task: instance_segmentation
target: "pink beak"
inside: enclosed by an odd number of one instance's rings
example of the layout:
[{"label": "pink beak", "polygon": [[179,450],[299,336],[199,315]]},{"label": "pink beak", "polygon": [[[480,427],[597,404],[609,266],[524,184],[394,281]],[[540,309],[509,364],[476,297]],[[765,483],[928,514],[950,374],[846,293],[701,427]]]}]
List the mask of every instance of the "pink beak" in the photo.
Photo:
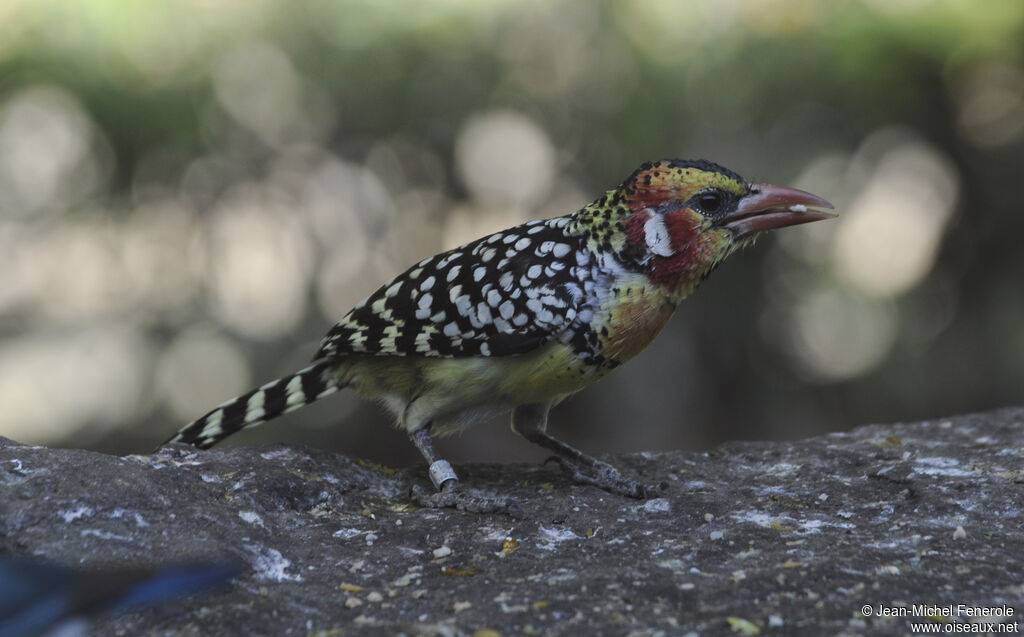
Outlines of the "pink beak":
[{"label": "pink beak", "polygon": [[724,226],[732,231],[737,239],[743,238],[763,231],[822,220],[838,215],[821,209],[834,209],[828,201],[810,193],[796,189],[768,184],[752,184],[750,194],[740,200],[736,210],[723,218]]}]

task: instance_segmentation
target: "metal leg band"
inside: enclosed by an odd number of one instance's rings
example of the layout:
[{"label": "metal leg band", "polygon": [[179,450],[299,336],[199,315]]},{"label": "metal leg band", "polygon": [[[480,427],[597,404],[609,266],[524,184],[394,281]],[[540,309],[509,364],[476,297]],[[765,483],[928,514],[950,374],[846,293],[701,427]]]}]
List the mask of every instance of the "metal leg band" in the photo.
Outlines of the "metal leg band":
[{"label": "metal leg band", "polygon": [[430,465],[429,470],[429,476],[436,488],[440,490],[443,484],[448,481],[458,479],[450,464],[445,460],[437,460]]}]

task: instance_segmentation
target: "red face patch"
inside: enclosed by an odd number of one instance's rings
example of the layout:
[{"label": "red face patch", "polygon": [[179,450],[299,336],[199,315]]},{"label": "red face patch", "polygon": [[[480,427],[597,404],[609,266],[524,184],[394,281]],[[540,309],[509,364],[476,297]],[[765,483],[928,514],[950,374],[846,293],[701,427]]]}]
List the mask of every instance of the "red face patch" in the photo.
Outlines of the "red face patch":
[{"label": "red face patch", "polygon": [[701,219],[699,214],[686,208],[664,214],[664,221],[670,237],[673,254],[669,256],[655,256],[652,262],[651,280],[658,284],[673,287],[691,277],[699,277],[704,268],[704,245],[701,239],[702,232],[700,230]]},{"label": "red face patch", "polygon": [[623,227],[627,245],[635,248],[646,249],[646,244],[644,224],[647,220],[651,218],[652,213],[646,210],[640,210],[627,218],[623,223]]}]

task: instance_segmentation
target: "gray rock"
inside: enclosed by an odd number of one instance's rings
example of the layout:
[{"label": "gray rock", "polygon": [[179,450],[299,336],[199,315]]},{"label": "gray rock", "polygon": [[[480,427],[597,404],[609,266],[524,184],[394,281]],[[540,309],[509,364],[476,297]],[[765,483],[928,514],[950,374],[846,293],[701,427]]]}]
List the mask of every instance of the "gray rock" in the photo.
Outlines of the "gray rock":
[{"label": "gray rock", "polygon": [[1012,609],[1014,616],[994,620],[1019,623],[1024,607],[1024,409],[1010,409],[931,422],[866,426],[850,432],[793,442],[730,443],[710,453],[651,453],[616,456],[612,461],[649,481],[667,480],[666,497],[640,502],[569,484],[554,466],[458,466],[466,484],[515,496],[526,512],[524,519],[410,507],[406,491],[413,482],[426,483],[424,467],[396,471],[327,452],[286,446],[198,451],[178,445],[151,456],[114,457],[86,451],[30,447],[0,439],[0,542],[4,553],[33,554],[66,564],[92,566],[229,556],[245,561],[249,569],[229,590],[99,621],[96,634],[305,635],[309,634],[458,635],[489,629],[499,634],[834,634],[908,634],[912,626],[914,605],[935,605],[953,621],[970,621],[955,606]]}]

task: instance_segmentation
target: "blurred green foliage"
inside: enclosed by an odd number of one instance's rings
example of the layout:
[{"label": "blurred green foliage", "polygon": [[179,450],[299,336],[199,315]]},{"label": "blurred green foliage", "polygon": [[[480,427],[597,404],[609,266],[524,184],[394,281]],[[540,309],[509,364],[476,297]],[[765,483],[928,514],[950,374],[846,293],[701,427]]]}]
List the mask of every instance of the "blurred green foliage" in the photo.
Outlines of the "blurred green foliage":
[{"label": "blurred green foliage", "polygon": [[[556,411],[553,425],[587,450],[701,448],[729,438],[796,437],[871,421],[926,418],[1020,402],[1024,380],[1024,259],[1019,187],[1024,155],[1024,3],[951,0],[590,2],[249,0],[7,2],[0,9],[0,264],[0,403],[0,434],[27,441],[139,452],[223,399],[300,366],[338,313],[416,259],[523,219],[568,213],[620,181],[642,160],[669,156],[712,159],[754,180],[796,185],[831,199],[845,216],[828,228],[793,229],[731,260],[685,305],[651,351]],[[415,457],[376,411],[350,396],[334,399],[239,439],[305,441],[398,463]],[[446,444],[453,458],[501,459],[536,456],[490,425]]]}]

